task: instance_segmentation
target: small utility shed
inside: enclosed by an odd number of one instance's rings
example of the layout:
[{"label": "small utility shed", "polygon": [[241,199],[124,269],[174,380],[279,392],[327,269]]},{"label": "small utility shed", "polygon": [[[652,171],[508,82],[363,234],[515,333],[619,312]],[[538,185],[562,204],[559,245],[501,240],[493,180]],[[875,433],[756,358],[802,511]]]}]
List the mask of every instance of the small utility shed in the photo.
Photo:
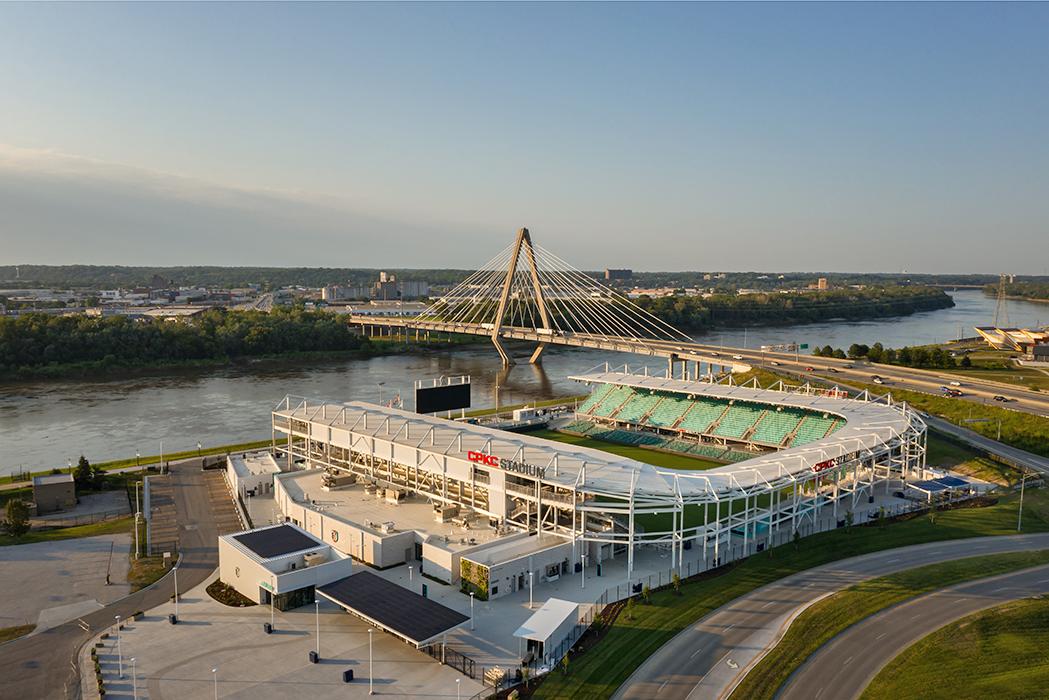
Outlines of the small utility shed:
[{"label": "small utility shed", "polygon": [[556,663],[567,651],[571,643],[571,635],[578,621],[578,603],[550,597],[513,635],[526,641],[526,651],[533,653],[535,657],[547,663]]},{"label": "small utility shed", "polygon": [[76,505],[76,499],[74,477],[69,473],[39,476],[33,477],[33,496],[37,515],[73,509]]}]

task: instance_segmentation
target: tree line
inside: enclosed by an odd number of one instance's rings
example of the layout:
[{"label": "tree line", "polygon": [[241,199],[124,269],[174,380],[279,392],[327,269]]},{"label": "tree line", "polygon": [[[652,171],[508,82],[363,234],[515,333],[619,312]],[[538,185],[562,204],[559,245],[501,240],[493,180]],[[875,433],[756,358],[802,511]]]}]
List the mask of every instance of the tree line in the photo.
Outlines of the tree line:
[{"label": "tree line", "polygon": [[370,341],[355,332],[345,319],[325,312],[309,311],[297,308],[275,309],[272,313],[213,309],[184,321],[142,320],[122,316],[96,317],[81,315],[57,316],[41,314],[29,314],[16,317],[0,317],[0,378],[65,365],[94,366],[127,366],[207,360],[221,360],[298,352],[370,350]]},{"label": "tree line", "polygon": [[907,346],[898,349],[886,348],[880,343],[870,345],[853,343],[847,350],[836,349],[828,345],[814,350],[813,354],[817,356],[845,359],[866,359],[874,363],[891,364],[916,368],[939,369],[948,369],[958,367],[969,368],[972,363],[967,355],[963,356],[959,362],[941,347]]},{"label": "tree line", "polygon": [[768,293],[745,295],[714,295],[708,298],[679,296],[654,298],[643,296],[637,300],[640,306],[670,324],[683,330],[701,330],[716,326],[807,323],[836,319],[854,320],[911,314],[916,312],[953,307],[953,300],[944,290],[922,287],[887,286],[861,289],[841,289],[788,293]]}]

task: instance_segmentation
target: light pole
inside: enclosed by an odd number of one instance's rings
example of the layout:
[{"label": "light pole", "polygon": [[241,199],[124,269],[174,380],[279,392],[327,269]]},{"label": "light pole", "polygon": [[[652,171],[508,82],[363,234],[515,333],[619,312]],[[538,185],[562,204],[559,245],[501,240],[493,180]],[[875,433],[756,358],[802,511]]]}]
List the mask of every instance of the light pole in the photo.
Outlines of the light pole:
[{"label": "light pole", "polygon": [[135,560],[139,558],[140,551],[139,532],[139,523],[141,515],[139,500],[139,487],[141,482],[139,480],[135,485],[135,497],[136,501],[135,516]]},{"label": "light pole", "polygon": [[460,692],[460,686],[461,680],[460,678],[456,678],[456,682],[457,700],[460,700],[461,697]]},{"label": "light pole", "polygon": [[316,620],[316,639],[317,637],[316,646],[316,652],[319,660],[320,654],[320,637],[319,600],[315,600]]},{"label": "light pole", "polygon": [[174,605],[175,613],[174,611],[176,622],[178,619],[178,593],[177,576],[178,564],[173,568],[174,584]]},{"label": "light pole", "polygon": [[1021,485],[1021,489],[1018,512],[1017,531],[1020,532],[1022,524],[1022,513],[1024,493],[1024,486],[1026,478],[1026,470],[1022,475]]},{"label": "light pole", "polygon": [[120,615],[115,615],[116,627],[118,656],[118,677],[123,680],[122,650],[121,646],[120,625]]},{"label": "light pole", "polygon": [[160,475],[165,473],[164,467],[163,448],[163,442],[161,439],[160,444]]},{"label": "light pole", "polygon": [[471,630],[475,630],[474,617],[474,598],[475,594],[474,591],[470,591],[470,604]]},{"label": "light pole", "polygon": [[532,609],[533,605],[533,571],[529,569],[529,609]]},{"label": "light pole", "polygon": [[270,622],[272,631],[274,624],[274,601],[276,593],[275,592],[275,584],[271,575],[271,589],[270,594],[271,606],[270,604],[271,612],[271,620]]},{"label": "light pole", "polygon": [[202,454],[202,443],[199,441],[197,441],[198,455],[198,459],[201,458]]},{"label": "light pole", "polygon": [[140,460],[141,456],[139,451],[136,451],[136,467],[140,467]]},{"label": "light pole", "polygon": [[373,665],[372,642],[373,630],[369,628],[368,632],[369,646],[369,695],[374,695],[373,686]]},{"label": "light pole", "polygon": [[581,554],[582,565],[581,568],[581,588],[585,588],[585,570],[587,558],[587,554],[585,552]]},{"label": "light pole", "polygon": [[136,658],[131,656],[130,660],[132,671],[132,678],[133,700],[137,700],[137,685],[136,662]]},{"label": "light pole", "polygon": [[413,567],[408,565],[408,570],[410,583],[413,579]]},{"label": "light pole", "polygon": [[381,406],[382,404],[382,388],[385,383],[386,382],[377,382],[378,392],[378,402]]},{"label": "light pole", "polygon": [[217,675],[217,668],[212,668],[213,680],[214,696],[215,700],[219,699],[218,698]]}]

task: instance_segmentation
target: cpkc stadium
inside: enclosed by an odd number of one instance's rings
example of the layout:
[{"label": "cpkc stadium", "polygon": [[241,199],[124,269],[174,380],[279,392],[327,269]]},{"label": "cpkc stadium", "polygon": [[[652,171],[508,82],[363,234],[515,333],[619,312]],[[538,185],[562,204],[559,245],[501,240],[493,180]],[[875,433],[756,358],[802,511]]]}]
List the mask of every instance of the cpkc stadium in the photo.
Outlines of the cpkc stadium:
[{"label": "cpkc stadium", "polygon": [[632,578],[639,558],[659,556],[684,577],[850,520],[864,521],[885,503],[955,488],[925,469],[926,427],[921,417],[906,405],[846,398],[843,393],[806,386],[768,389],[707,380],[640,374],[605,367],[571,378],[590,388],[588,398],[553,420],[552,429],[697,458],[695,468],[670,469],[584,446],[361,402],[328,402],[288,396],[272,411],[273,448],[295,470],[276,476],[273,493],[284,518],[346,554],[380,569],[419,560],[424,574],[486,598],[496,598],[561,576],[625,563],[627,578]]}]

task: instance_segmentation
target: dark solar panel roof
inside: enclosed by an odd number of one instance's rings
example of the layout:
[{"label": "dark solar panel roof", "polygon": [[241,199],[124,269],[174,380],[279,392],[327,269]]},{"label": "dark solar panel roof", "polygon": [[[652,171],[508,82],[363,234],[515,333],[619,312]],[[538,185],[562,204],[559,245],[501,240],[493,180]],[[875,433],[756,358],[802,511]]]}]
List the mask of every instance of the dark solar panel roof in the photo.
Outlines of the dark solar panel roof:
[{"label": "dark solar panel roof", "polygon": [[276,527],[262,529],[232,536],[238,541],[257,555],[265,559],[271,558],[316,547],[322,546],[316,539],[289,525],[281,525]]},{"label": "dark solar panel roof", "polygon": [[467,616],[366,571],[362,571],[348,577],[319,588],[318,592],[351,611],[374,621],[389,630],[419,645],[448,631],[468,620]]},{"label": "dark solar panel roof", "polygon": [[971,484],[966,480],[952,476],[944,476],[936,479],[937,482],[951,488],[956,488],[969,486]]},{"label": "dark solar panel roof", "polygon": [[923,480],[914,482],[908,485],[927,492],[937,492],[946,490],[948,487],[945,485],[933,480]]}]

